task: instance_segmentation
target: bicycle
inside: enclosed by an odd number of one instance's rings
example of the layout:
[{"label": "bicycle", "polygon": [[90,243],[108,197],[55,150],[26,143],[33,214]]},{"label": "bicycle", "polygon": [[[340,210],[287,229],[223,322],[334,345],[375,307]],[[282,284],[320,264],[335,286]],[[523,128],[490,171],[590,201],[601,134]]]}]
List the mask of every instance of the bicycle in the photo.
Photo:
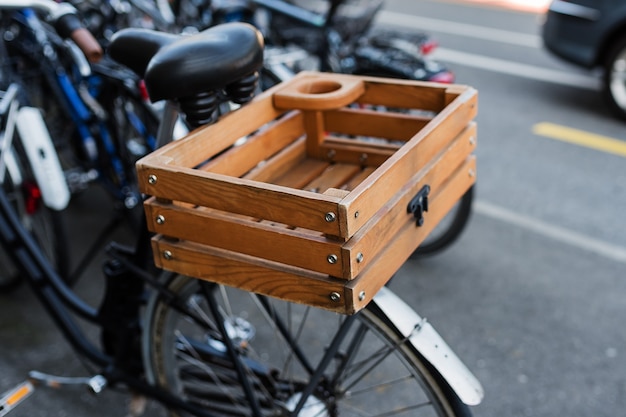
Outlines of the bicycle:
[{"label": "bicycle", "polygon": [[[21,222],[39,244],[44,254],[58,272],[63,276],[67,276],[69,269],[68,239],[65,224],[64,212],[69,203],[70,194],[49,132],[39,109],[29,106],[19,79],[7,64],[7,56],[4,46],[4,42],[0,42],[0,56],[3,62],[0,73],[0,183],[19,216]],[[3,271],[0,277],[0,292],[12,291],[21,281],[19,274],[8,258],[0,253],[0,261]]]},{"label": "bicycle", "polygon": [[[362,313],[347,316],[280,301],[196,279],[164,272],[158,279],[150,265],[149,232],[143,226],[134,249],[112,244],[109,249],[111,259],[104,268],[107,287],[98,310],[86,305],[64,284],[19,222],[0,189],[0,216],[10,228],[0,228],[0,237],[5,249],[22,269],[35,292],[77,353],[100,371],[95,377],[70,380],[34,373],[30,379],[45,383],[80,383],[97,392],[107,386],[125,387],[162,403],[176,415],[333,415],[353,412],[350,407],[399,406],[430,408],[437,415],[463,416],[469,413],[466,403],[475,405],[482,397],[482,387],[431,326],[389,290],[384,288]],[[151,98],[167,100],[157,141],[169,142],[179,109],[187,116],[187,122],[195,126],[209,122],[221,100],[249,101],[255,89],[258,68],[262,65],[262,42],[257,31],[248,25],[233,24],[214,27],[196,35],[183,37],[138,29],[121,30],[113,39],[108,52],[117,60],[144,73]],[[102,346],[91,343],[70,315],[76,314],[102,330]],[[398,369],[404,369],[406,379],[399,379]],[[166,67],[177,71],[158,72]],[[146,304],[146,288],[151,294]],[[375,402],[372,394],[382,394]]]},{"label": "bicycle", "polygon": [[[3,38],[6,45],[6,69],[19,72],[24,96],[35,106],[41,109],[72,196],[79,195],[94,183],[103,187],[116,202],[116,208],[109,223],[81,258],[72,253],[74,259],[67,259],[62,265],[73,264],[71,274],[61,271],[72,283],[83,274],[86,262],[93,252],[124,220],[131,219],[124,224],[132,225],[136,224],[141,198],[136,187],[134,164],[136,160],[154,148],[158,119],[157,112],[142,94],[141,81],[133,72],[106,57],[90,63],[71,40],[64,39],[33,10],[26,7],[13,6],[9,3],[0,5],[1,16],[4,23]],[[60,242],[58,248],[68,247]]]}]

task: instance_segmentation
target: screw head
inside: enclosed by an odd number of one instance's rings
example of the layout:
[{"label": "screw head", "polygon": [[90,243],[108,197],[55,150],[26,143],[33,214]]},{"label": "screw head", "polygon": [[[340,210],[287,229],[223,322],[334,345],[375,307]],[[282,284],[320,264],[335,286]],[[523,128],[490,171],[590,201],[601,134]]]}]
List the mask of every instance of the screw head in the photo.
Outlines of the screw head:
[{"label": "screw head", "polygon": [[363,254],[359,252],[356,257],[356,259],[357,263],[361,263],[363,261],[364,257],[364,255]]},{"label": "screw head", "polygon": [[325,218],[326,222],[334,222],[336,219],[336,214],[333,212],[329,212],[325,214]]},{"label": "screw head", "polygon": [[328,263],[333,264],[337,263],[338,259],[337,255],[333,254],[331,254],[327,256],[327,259]]},{"label": "screw head", "polygon": [[161,225],[165,223],[165,217],[162,215],[158,215],[155,220],[157,224]]},{"label": "screw head", "polygon": [[173,255],[171,251],[167,250],[166,249],[163,253],[163,257],[167,260],[171,260],[173,257]]},{"label": "screw head", "polygon": [[364,300],[366,295],[365,291],[362,291],[360,292],[358,297],[359,301],[363,301]]},{"label": "screw head", "polygon": [[341,294],[337,292],[331,292],[329,296],[330,300],[334,302],[339,302],[341,299]]},{"label": "screw head", "polygon": [[153,185],[157,183],[157,176],[153,174],[150,174],[148,178],[148,182]]}]

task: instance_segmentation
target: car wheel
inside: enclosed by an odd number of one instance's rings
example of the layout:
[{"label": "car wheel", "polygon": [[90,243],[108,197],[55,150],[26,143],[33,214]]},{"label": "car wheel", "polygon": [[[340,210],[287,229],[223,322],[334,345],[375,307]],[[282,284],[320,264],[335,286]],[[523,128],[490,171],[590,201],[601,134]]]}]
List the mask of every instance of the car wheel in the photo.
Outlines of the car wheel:
[{"label": "car wheel", "polygon": [[603,83],[604,94],[611,109],[618,117],[626,120],[626,36],[622,36],[616,41],[615,41],[610,49],[605,62],[605,71]]}]

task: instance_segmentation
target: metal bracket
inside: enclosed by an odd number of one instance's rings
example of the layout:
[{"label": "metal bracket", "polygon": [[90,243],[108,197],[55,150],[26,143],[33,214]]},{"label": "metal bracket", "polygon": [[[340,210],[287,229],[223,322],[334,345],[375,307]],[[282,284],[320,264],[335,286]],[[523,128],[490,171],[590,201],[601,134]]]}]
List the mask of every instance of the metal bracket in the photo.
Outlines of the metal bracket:
[{"label": "metal bracket", "polygon": [[407,213],[412,213],[416,220],[416,224],[418,227],[423,225],[424,221],[423,213],[428,211],[428,195],[430,191],[430,185],[424,185],[420,190],[413,198],[409,203],[407,207]]},{"label": "metal bracket", "polygon": [[41,384],[44,386],[52,388],[59,388],[65,386],[86,386],[92,393],[97,394],[101,393],[108,383],[105,377],[101,375],[96,375],[92,377],[67,377],[51,375],[36,371],[29,371],[29,380],[35,384]]}]

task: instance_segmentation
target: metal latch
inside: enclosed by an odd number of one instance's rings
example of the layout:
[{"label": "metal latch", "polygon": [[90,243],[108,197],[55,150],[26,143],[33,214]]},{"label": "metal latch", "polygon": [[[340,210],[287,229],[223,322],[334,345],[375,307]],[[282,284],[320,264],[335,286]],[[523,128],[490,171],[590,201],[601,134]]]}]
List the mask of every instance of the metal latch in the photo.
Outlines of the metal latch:
[{"label": "metal latch", "polygon": [[428,195],[430,191],[430,185],[424,185],[420,190],[413,198],[409,203],[407,207],[407,212],[412,213],[416,221],[416,226],[423,226],[424,220],[423,213],[428,211]]}]

